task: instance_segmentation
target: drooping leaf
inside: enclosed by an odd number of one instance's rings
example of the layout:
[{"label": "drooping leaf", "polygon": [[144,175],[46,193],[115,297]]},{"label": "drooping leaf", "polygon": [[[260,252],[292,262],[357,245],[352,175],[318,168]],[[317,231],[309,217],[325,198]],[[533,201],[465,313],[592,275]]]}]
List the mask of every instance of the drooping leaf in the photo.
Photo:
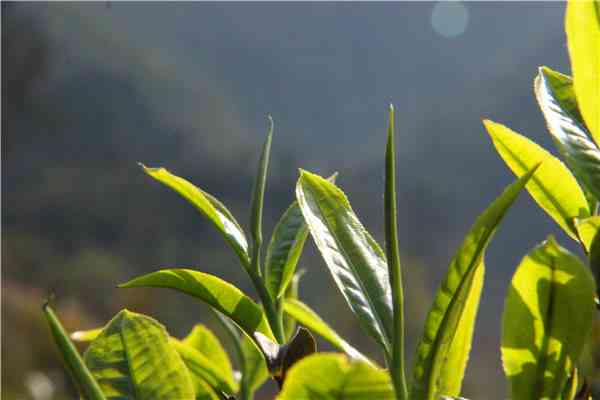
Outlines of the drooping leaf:
[{"label": "drooping leaf", "polygon": [[284,304],[284,311],[300,323],[330,343],[353,359],[364,361],[370,361],[334,331],[325,321],[321,319],[317,313],[304,303],[298,300],[287,299]]},{"label": "drooping leaf", "polygon": [[394,390],[388,373],[367,363],[359,361],[349,361],[345,356],[338,354],[317,353],[302,360],[294,365],[288,374],[282,390],[276,399],[281,400],[390,400],[395,399]]},{"label": "drooping leaf", "polygon": [[273,340],[273,335],[266,320],[261,307],[237,288],[215,276],[197,271],[186,269],[166,269],[138,277],[118,286],[123,288],[146,287],[157,287],[173,289],[197,298],[211,306],[231,319],[248,335],[253,339],[256,331]]},{"label": "drooping leaf", "polygon": [[502,125],[486,119],[484,123],[497,151],[515,175],[521,176],[538,163],[542,163],[526,187],[528,191],[541,208],[564,229],[568,235],[577,240],[576,229],[573,222],[574,218],[585,218],[590,216],[590,210],[584,194],[573,175],[563,163],[534,142]]},{"label": "drooping leaf", "polygon": [[593,240],[600,228],[600,216],[593,216],[588,218],[580,219],[576,219],[575,222],[579,239],[588,254],[589,254]]},{"label": "drooping leaf", "polygon": [[105,400],[106,398],[103,393],[100,386],[84,362],[78,351],[70,340],[68,335],[50,305],[47,302],[43,307],[43,311],[48,323],[53,337],[68,370],[71,376],[84,399],[89,400]]},{"label": "drooping leaf", "polygon": [[383,348],[387,355],[391,354],[391,341],[393,334],[392,299],[385,256],[379,246],[362,225],[353,211],[345,195],[338,187],[319,176],[302,170],[296,188],[297,199],[312,236],[326,263],[339,289],[342,293],[351,309],[358,318],[364,328]]},{"label": "drooping leaf", "polygon": [[149,168],[141,164],[145,172],[150,176],[178,193],[188,201],[213,223],[238,256],[243,266],[248,269],[250,262],[248,254],[248,245],[243,230],[233,216],[225,206],[215,198],[181,177],[172,174],[164,168]]},{"label": "drooping leaf", "polygon": [[108,399],[134,398],[139,400],[175,398],[182,399],[194,399],[194,389],[190,376],[185,365],[169,341],[169,337],[164,327],[156,321],[146,316],[123,310],[116,315],[89,346],[84,356],[85,363],[99,383],[102,390]]},{"label": "drooping leaf", "polygon": [[232,388],[235,386],[235,382],[231,362],[227,353],[214,333],[205,326],[201,324],[196,324],[189,334],[182,340],[182,343],[193,348],[202,354],[225,378]]},{"label": "drooping leaf", "polygon": [[600,145],[600,20],[600,2],[592,0],[583,1],[575,0],[570,0],[567,6],[565,25],[576,96],[578,105],[586,125],[592,134],[596,143]]},{"label": "drooping leaf", "polygon": [[534,167],[505,190],[476,220],[450,264],[447,274],[438,291],[426,320],[424,332],[417,349],[412,390],[410,398],[414,400],[429,400],[436,399],[443,395],[448,396],[459,396],[470,349],[479,300],[483,284],[485,251],[503,217],[536,170]]},{"label": "drooping leaf", "polygon": [[[308,229],[297,201],[294,201],[284,213],[278,222],[273,232],[267,251],[265,262],[265,282],[270,294],[274,298],[279,298],[284,294],[294,274],[308,234]],[[328,178],[330,182],[335,183],[337,173]]]},{"label": "drooping leaf", "polygon": [[237,392],[238,386],[233,377],[232,371],[222,370],[218,362],[208,357],[191,345],[171,337],[170,342],[172,346],[177,352],[187,367],[194,382],[194,386],[202,386],[201,383],[205,382],[215,389],[224,393],[233,394]]},{"label": "drooping leaf", "polygon": [[584,342],[591,329],[594,310],[594,283],[589,271],[576,257],[561,247],[551,238],[536,247],[522,260],[515,273],[506,299],[503,317],[502,342],[502,356],[504,369],[509,381],[512,400],[547,399],[559,399],[566,383],[570,372],[580,356]]},{"label": "drooping leaf", "polygon": [[585,127],[581,124],[571,78],[545,67],[541,67],[534,83],[537,100],[544,115],[552,138],[565,161],[583,185],[596,199],[600,199],[600,150],[597,146],[589,137]]}]

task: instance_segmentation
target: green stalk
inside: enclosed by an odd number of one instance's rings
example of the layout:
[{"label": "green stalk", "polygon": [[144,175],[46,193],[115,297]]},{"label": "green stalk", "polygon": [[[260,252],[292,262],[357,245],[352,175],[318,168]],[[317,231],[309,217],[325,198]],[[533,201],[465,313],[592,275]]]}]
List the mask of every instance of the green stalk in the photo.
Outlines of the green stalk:
[{"label": "green stalk", "polygon": [[87,400],[106,400],[97,382],[85,364],[78,351],[74,345],[54,312],[46,301],[42,308],[47,320],[56,344],[60,351],[70,374],[77,386],[83,398]]},{"label": "green stalk", "polygon": [[396,393],[397,399],[402,400],[408,399],[408,391],[405,374],[404,359],[404,327],[403,292],[402,277],[398,245],[396,198],[395,168],[394,121],[394,107],[390,105],[389,117],[388,138],[386,150],[385,195],[385,235],[386,253],[392,294],[394,318],[394,330],[390,370]]}]

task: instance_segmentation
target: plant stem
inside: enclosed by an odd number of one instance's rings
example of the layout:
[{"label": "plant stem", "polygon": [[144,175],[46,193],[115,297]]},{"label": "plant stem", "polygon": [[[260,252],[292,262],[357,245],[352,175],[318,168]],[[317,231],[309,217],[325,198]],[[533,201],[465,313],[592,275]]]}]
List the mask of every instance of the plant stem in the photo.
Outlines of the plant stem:
[{"label": "plant stem", "polygon": [[398,244],[396,198],[395,175],[394,117],[394,109],[390,104],[388,136],[386,151],[385,196],[385,227],[386,251],[392,294],[394,321],[393,338],[390,371],[398,400],[408,400],[408,391],[405,374],[404,363],[404,330],[403,289]]},{"label": "plant stem", "polygon": [[[277,311],[275,303],[268,292],[259,274],[254,272],[254,270],[249,270],[250,276],[257,291],[265,312],[268,321],[275,338],[279,344],[283,344],[285,341],[285,337],[283,329],[282,314]],[[253,261],[255,256],[260,259],[260,248],[253,253]]]}]

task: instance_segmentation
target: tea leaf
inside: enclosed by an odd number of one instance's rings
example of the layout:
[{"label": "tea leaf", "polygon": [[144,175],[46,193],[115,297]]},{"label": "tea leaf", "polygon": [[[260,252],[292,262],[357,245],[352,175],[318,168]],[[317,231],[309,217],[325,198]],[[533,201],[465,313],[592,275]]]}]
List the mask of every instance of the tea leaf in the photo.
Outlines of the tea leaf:
[{"label": "tea leaf", "polygon": [[107,399],[135,398],[140,400],[162,398],[194,399],[194,388],[185,364],[170,343],[168,335],[164,327],[152,318],[124,310],[114,317],[90,345],[84,355],[85,363],[99,383]]},{"label": "tea leaf", "polygon": [[588,218],[580,219],[576,219],[575,224],[580,241],[589,255],[592,245],[594,238],[600,230],[600,216],[593,216]]},{"label": "tea leaf", "polygon": [[591,0],[586,1],[572,0],[567,4],[565,26],[574,82],[574,86],[578,105],[586,125],[590,131],[596,143],[600,145],[600,18],[600,2]]},{"label": "tea leaf", "polygon": [[393,331],[392,303],[387,264],[382,250],[364,228],[354,213],[344,193],[336,186],[323,178],[302,170],[296,188],[297,199],[312,236],[326,263],[338,287],[352,310],[368,333],[382,346],[387,356],[391,355],[391,342]]},{"label": "tea leaf", "polygon": [[367,363],[359,361],[349,361],[344,355],[334,354],[318,353],[303,359],[294,365],[289,372],[277,400],[284,400],[316,399],[323,400],[391,400],[395,399],[394,390],[388,373],[384,370],[378,369]]},{"label": "tea leaf", "polygon": [[459,396],[471,345],[472,338],[479,301],[483,284],[485,251],[503,217],[534,173],[538,167],[534,167],[511,185],[479,216],[467,235],[450,264],[447,274],[436,295],[431,309],[427,317],[423,336],[418,345],[411,396],[415,400],[431,400],[443,395],[448,396]]},{"label": "tea leaf", "polygon": [[484,124],[498,152],[515,175],[521,176],[534,166],[541,162],[541,165],[526,187],[529,193],[542,209],[561,226],[566,233],[574,239],[578,240],[576,229],[573,222],[574,218],[585,218],[590,216],[590,210],[584,194],[573,175],[563,163],[534,142],[502,125],[486,120]]},{"label": "tea leaf", "polygon": [[52,335],[70,374],[76,384],[84,399],[89,400],[104,400],[106,399],[98,383],[90,371],[85,364],[78,351],[70,340],[60,321],[48,303],[43,305],[43,311],[49,325]]},{"label": "tea leaf", "polygon": [[594,142],[589,138],[585,127],[581,124],[571,78],[545,67],[541,67],[534,83],[536,96],[546,120],[551,136],[564,159],[567,164],[586,189],[591,192],[596,199],[600,199],[600,150]]},{"label": "tea leaf", "polygon": [[243,230],[233,216],[225,206],[215,198],[186,180],[170,173],[166,168],[149,168],[140,164],[146,173],[150,176],[178,193],[198,209],[204,216],[208,218],[219,231],[238,256],[242,264],[245,268],[249,268],[250,262],[248,254],[248,245]]},{"label": "tea leaf", "polygon": [[590,273],[581,263],[578,258],[562,248],[551,238],[536,247],[522,260],[515,273],[507,296],[504,310],[501,348],[504,370],[510,384],[511,398],[515,400],[544,399],[559,399],[572,369],[579,357],[585,340],[591,329],[594,310],[594,283]]}]

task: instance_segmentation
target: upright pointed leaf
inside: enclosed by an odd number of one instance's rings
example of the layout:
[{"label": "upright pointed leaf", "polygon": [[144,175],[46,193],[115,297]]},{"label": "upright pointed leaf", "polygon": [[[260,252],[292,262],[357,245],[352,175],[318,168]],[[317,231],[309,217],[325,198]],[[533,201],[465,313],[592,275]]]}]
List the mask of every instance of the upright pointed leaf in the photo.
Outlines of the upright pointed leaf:
[{"label": "upright pointed leaf", "polygon": [[447,274],[438,291],[426,320],[424,333],[418,345],[411,396],[412,400],[430,400],[445,396],[459,396],[470,349],[478,305],[483,284],[485,251],[503,217],[534,173],[535,167],[510,185],[478,218],[466,237],[450,264]]},{"label": "upright pointed leaf", "polygon": [[391,354],[391,340],[393,336],[392,300],[386,260],[382,250],[361,224],[351,207],[345,195],[338,187],[319,176],[302,170],[296,189],[297,199],[312,236],[326,263],[339,289],[344,296],[348,304],[361,323],[363,327],[383,348],[387,355]]},{"label": "upright pointed leaf", "polygon": [[138,277],[118,286],[123,288],[146,287],[157,287],[174,289],[197,298],[211,306],[231,319],[248,335],[252,338],[258,332],[273,340],[273,335],[265,318],[261,307],[237,288],[215,276],[197,271],[186,269],[166,269]]},{"label": "upright pointed leaf", "polygon": [[521,176],[538,163],[542,163],[526,187],[529,193],[542,209],[561,226],[569,236],[577,241],[577,233],[573,222],[574,218],[585,218],[590,216],[590,210],[584,194],[573,175],[563,163],[534,142],[502,125],[486,120],[484,124],[490,136],[497,151],[515,175]]},{"label": "upright pointed leaf", "polygon": [[264,357],[247,337],[243,337],[241,343],[241,347],[243,354],[245,367],[242,376],[243,385],[247,387],[248,392],[247,394],[248,398],[252,398],[253,394],[270,376]]},{"label": "upright pointed leaf", "polygon": [[562,248],[551,238],[538,246],[522,260],[513,277],[504,308],[502,338],[502,356],[504,368],[510,384],[511,399],[516,400],[543,399],[559,399],[572,369],[579,357],[585,340],[591,329],[594,310],[594,283],[590,273],[581,263],[578,258]]},{"label": "upright pointed leaf", "polygon": [[[301,270],[295,274],[287,288],[283,298],[279,301],[282,301],[284,306],[286,301],[298,299],[298,291],[299,281],[301,277],[304,273],[304,270]],[[296,329],[296,319],[291,315],[287,313],[283,315],[284,332],[286,336],[286,340],[289,340]]]},{"label": "upright pointed leaf", "polygon": [[586,125],[591,132],[597,144],[600,144],[600,9],[600,3],[596,0],[570,0],[567,6],[565,25],[572,70],[577,101]]},{"label": "upright pointed leaf", "polygon": [[282,390],[277,398],[279,400],[380,400],[395,400],[394,390],[388,373],[367,363],[359,361],[349,361],[345,356],[338,354],[317,353],[302,360],[293,366],[288,374]]},{"label": "upright pointed leaf", "polygon": [[199,352],[210,361],[223,376],[227,377],[228,382],[235,386],[233,375],[233,371],[229,357],[219,340],[212,331],[202,324],[196,324],[191,331],[181,342],[185,345],[192,347]]},{"label": "upright pointed leaf", "polygon": [[172,174],[164,168],[149,168],[141,165],[146,173],[150,176],[178,193],[188,201],[213,223],[238,256],[243,266],[247,269],[250,263],[248,253],[248,246],[246,238],[242,229],[233,216],[225,206],[215,198],[181,177]]},{"label": "upright pointed leaf", "polygon": [[284,311],[300,323],[330,343],[338,349],[344,352],[350,357],[358,360],[370,362],[367,358],[336,333],[321,317],[306,304],[298,300],[287,299],[284,304]]},{"label": "upright pointed leaf", "polygon": [[568,165],[587,190],[591,192],[596,199],[600,199],[600,150],[594,142],[589,138],[585,127],[581,124],[571,78],[545,67],[541,67],[535,81],[535,91],[538,102],[546,120],[551,135],[558,149]]},{"label": "upright pointed leaf", "polygon": [[52,335],[59,350],[60,351],[66,366],[78,389],[85,400],[105,400],[105,397],[98,383],[85,364],[78,351],[70,340],[68,335],[51,307],[46,303],[43,307],[43,311],[49,325]]},{"label": "upright pointed leaf", "polygon": [[84,355],[85,362],[108,399],[134,398],[139,400],[175,398],[180,399],[194,399],[194,390],[190,376],[183,362],[169,341],[169,337],[164,327],[154,319],[124,310],[115,316],[90,345]]}]

